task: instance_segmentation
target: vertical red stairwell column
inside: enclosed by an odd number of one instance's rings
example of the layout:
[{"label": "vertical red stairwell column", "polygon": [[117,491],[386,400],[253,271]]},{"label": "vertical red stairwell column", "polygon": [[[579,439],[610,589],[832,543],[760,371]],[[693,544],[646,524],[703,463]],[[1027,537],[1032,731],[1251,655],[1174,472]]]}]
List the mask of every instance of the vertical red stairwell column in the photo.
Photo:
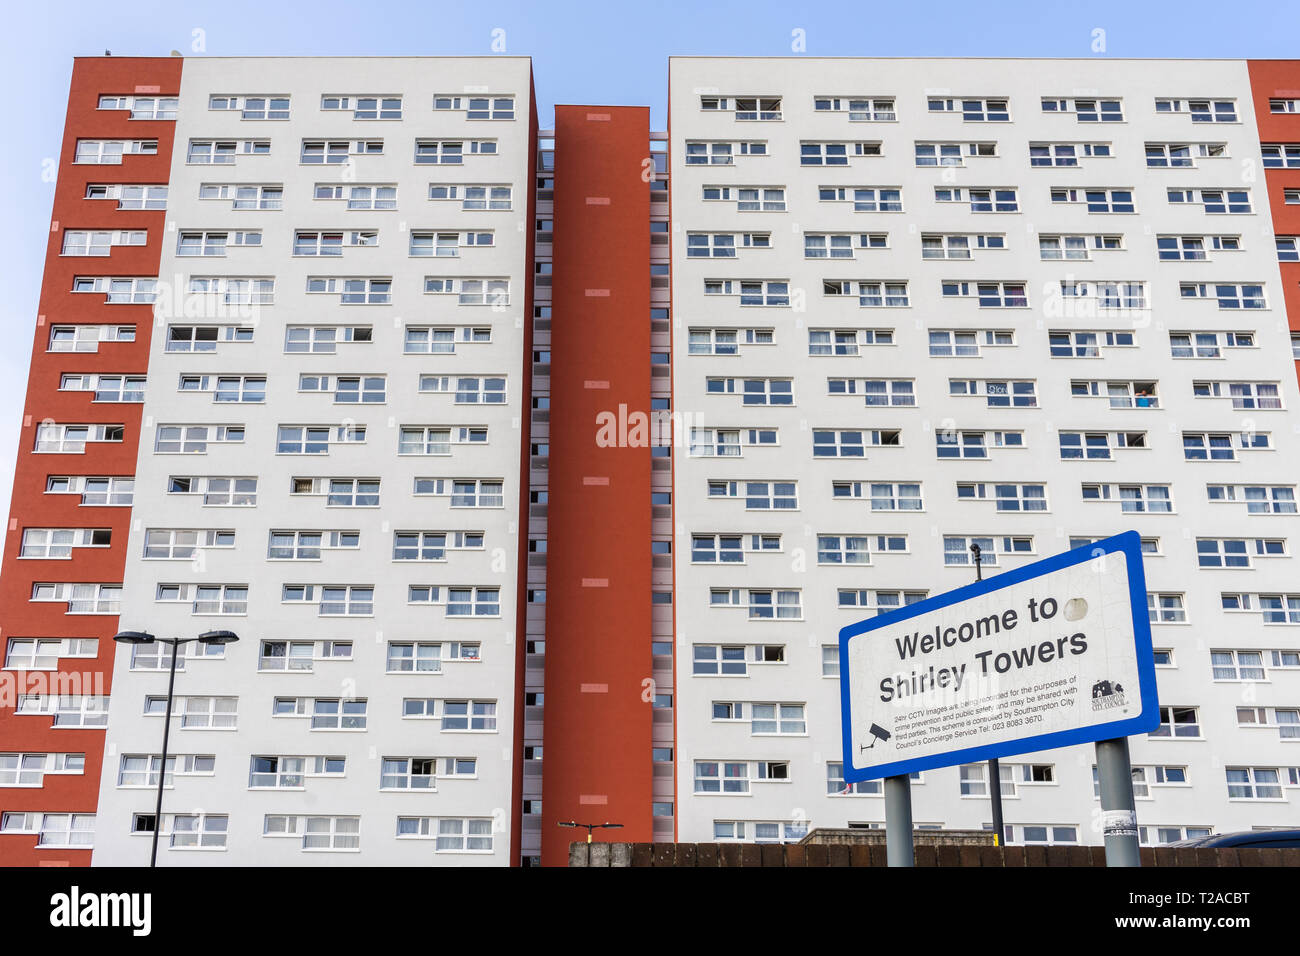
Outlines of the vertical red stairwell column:
[{"label": "vertical red stairwell column", "polygon": [[559,827],[557,822],[621,823],[622,830],[596,830],[595,840],[650,841],[652,832],[651,459],[649,424],[650,408],[650,251],[648,163],[650,130],[648,108],[557,106],[555,117],[554,236],[545,683],[542,864],[566,865],[570,841],[585,838],[586,830]]}]

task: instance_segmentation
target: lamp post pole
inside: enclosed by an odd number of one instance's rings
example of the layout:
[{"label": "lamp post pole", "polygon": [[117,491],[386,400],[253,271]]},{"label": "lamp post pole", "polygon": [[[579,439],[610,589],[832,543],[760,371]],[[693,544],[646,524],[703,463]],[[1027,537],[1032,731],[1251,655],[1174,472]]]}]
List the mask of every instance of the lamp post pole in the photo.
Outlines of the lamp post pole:
[{"label": "lamp post pole", "polygon": [[166,701],[164,728],[150,860],[149,867],[156,867],[160,833],[162,828],[162,806],[168,756],[169,738],[178,657],[184,645],[196,642],[206,645],[223,645],[238,641],[238,636],[229,631],[208,631],[195,638],[157,638],[148,633],[127,631],[115,635],[114,640],[124,644],[138,645],[157,644],[168,645],[171,649],[168,686]]},{"label": "lamp post pole", "polygon": [[[998,758],[993,758],[988,761],[990,792],[994,833],[995,837],[995,846],[1003,846],[1005,841],[1002,799],[1000,784],[1000,764]],[[982,580],[982,567],[981,548],[977,543],[971,543],[970,548],[973,555],[976,572],[977,582]]]}]

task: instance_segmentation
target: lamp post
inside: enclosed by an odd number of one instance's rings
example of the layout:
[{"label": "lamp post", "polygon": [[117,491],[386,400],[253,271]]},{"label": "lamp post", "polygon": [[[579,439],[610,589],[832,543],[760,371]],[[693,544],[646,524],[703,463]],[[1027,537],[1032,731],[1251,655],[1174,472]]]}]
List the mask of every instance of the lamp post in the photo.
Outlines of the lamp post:
[{"label": "lamp post", "polygon": [[[1005,846],[1005,839],[1001,784],[1000,761],[996,758],[991,758],[988,762],[989,778],[989,784],[995,841],[995,846]],[[977,581],[982,581],[982,567],[981,548],[977,543],[971,543],[970,548],[972,553],[976,571]]]},{"label": "lamp post", "polygon": [[558,821],[557,825],[562,827],[571,828],[585,827],[587,830],[587,844],[592,843],[592,834],[594,829],[599,828],[622,828],[624,824],[616,823],[581,823],[573,821]]},{"label": "lamp post", "polygon": [[115,641],[125,644],[135,645],[162,644],[170,646],[171,652],[163,738],[150,862],[150,867],[156,867],[159,837],[162,826],[162,806],[174,690],[177,658],[183,646],[195,642],[207,645],[224,645],[240,640],[234,632],[223,630],[203,632],[197,638],[158,638],[146,632],[136,631],[123,631],[114,636]]}]

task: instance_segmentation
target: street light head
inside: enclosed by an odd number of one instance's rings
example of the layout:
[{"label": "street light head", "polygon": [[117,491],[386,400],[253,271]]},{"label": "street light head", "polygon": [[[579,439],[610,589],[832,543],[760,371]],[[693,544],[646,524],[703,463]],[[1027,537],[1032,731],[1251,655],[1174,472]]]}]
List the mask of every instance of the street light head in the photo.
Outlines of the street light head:
[{"label": "street light head", "polygon": [[608,822],[601,825],[604,828],[623,828],[624,825],[620,823],[608,823]]},{"label": "street light head", "polygon": [[574,828],[578,827],[578,823],[571,821],[557,821],[557,825],[563,827],[570,828]]},{"label": "street light head", "polygon": [[223,645],[236,642],[240,639],[234,632],[226,630],[215,630],[202,633],[197,638],[201,643],[211,645]]},{"label": "street light head", "polygon": [[113,640],[126,644],[149,644],[155,642],[155,637],[147,632],[137,631],[123,631],[114,636]]}]

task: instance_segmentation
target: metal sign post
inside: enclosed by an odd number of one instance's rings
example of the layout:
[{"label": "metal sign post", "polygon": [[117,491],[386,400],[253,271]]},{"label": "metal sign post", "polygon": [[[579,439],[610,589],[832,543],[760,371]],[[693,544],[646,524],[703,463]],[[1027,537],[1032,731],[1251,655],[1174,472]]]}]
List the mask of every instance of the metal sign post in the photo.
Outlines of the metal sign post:
[{"label": "metal sign post", "polygon": [[1131,765],[1127,738],[1121,737],[1116,739],[1098,740],[1095,745],[1099,783],[1106,862],[1108,867],[1136,867],[1141,866]]},{"label": "metal sign post", "polygon": [[885,818],[887,846],[887,866],[892,867],[905,867],[910,868],[914,866],[914,849],[910,774],[897,775],[884,778]]}]

